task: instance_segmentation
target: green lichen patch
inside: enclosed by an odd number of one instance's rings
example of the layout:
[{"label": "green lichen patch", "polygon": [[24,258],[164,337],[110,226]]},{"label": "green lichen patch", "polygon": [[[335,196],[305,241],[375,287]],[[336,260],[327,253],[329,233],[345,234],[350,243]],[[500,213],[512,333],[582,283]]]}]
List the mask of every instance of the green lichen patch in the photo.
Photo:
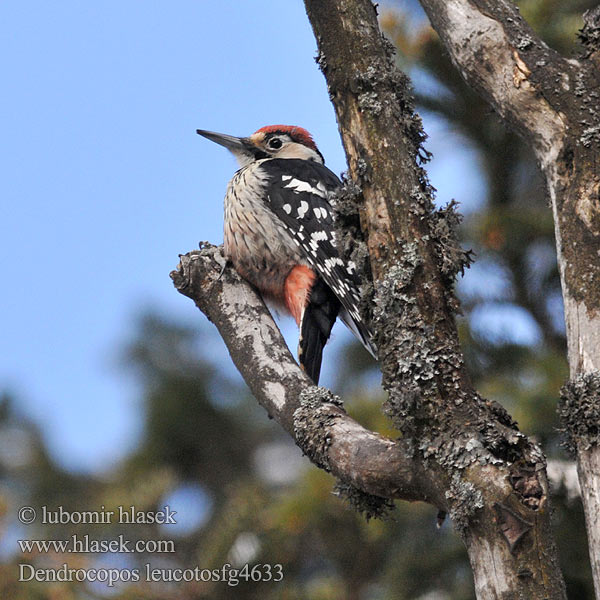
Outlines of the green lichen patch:
[{"label": "green lichen patch", "polygon": [[457,205],[456,201],[452,201],[432,214],[429,220],[432,241],[433,241],[440,270],[447,282],[453,282],[458,273],[463,274],[465,268],[469,267],[473,260],[472,251],[463,249],[458,240],[457,232],[462,216],[456,211]]},{"label": "green lichen patch", "polygon": [[395,508],[394,502],[388,499],[366,493],[351,485],[341,481],[338,481],[335,486],[333,492],[336,496],[347,501],[352,508],[365,517],[368,522],[371,518],[379,519],[386,519]]},{"label": "green lichen patch", "polygon": [[585,12],[583,16],[584,24],[578,35],[579,40],[583,47],[583,58],[587,58],[596,52],[600,51],[600,6],[598,6]]},{"label": "green lichen patch", "polygon": [[293,418],[294,428],[294,434],[297,444],[310,459],[314,463],[328,472],[332,471],[329,462],[328,450],[331,440],[328,431],[334,421],[340,417],[339,410],[332,411],[332,405],[343,410],[343,404],[339,397],[332,394],[328,389],[312,386],[302,392],[300,396],[300,405],[294,412]]},{"label": "green lichen patch", "polygon": [[577,375],[566,383],[561,389],[561,397],[558,407],[558,412],[560,417],[565,438],[564,445],[573,455],[578,448],[586,450],[600,444],[600,371],[595,371]]},{"label": "green lichen patch", "polygon": [[359,212],[362,201],[362,191],[359,185],[345,175],[342,175],[343,185],[336,191],[335,196],[331,199],[337,240],[336,245],[341,256],[346,260],[353,260],[356,266],[357,272],[370,274],[370,266],[368,253],[361,229]]},{"label": "green lichen patch", "polygon": [[445,494],[448,504],[450,508],[449,513],[455,528],[460,535],[464,534],[468,528],[470,520],[478,511],[484,507],[484,501],[482,493],[470,482],[464,479],[459,472],[455,472],[452,477],[450,488]]}]

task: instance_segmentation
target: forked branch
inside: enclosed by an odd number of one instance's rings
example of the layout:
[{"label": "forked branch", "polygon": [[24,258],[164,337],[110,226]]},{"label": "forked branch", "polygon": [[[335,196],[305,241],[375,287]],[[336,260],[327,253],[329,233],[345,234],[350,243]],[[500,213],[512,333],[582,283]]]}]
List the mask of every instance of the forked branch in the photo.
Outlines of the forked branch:
[{"label": "forked branch", "polygon": [[178,269],[170,274],[177,290],[191,299],[218,329],[236,366],[257,400],[266,410],[295,440],[304,453],[319,466],[332,473],[340,480],[367,494],[389,499],[397,498],[428,501],[443,509],[446,503],[444,496],[434,491],[440,487],[432,483],[430,471],[425,471],[406,443],[391,440],[362,427],[345,412],[339,399],[324,388],[315,386],[297,365],[263,301],[251,286],[232,269],[226,268],[220,276],[224,260],[220,247],[209,246],[182,256]]}]

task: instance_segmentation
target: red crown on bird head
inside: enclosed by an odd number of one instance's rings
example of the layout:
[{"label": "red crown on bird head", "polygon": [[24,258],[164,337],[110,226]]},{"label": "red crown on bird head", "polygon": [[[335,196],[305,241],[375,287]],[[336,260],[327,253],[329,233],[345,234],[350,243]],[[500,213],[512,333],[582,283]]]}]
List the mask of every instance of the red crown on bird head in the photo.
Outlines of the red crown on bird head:
[{"label": "red crown on bird head", "polygon": [[281,133],[289,135],[292,140],[302,144],[318,152],[318,149],[310,133],[305,129],[299,126],[279,125],[270,125],[259,129],[254,133],[263,133],[267,134],[274,133]]}]

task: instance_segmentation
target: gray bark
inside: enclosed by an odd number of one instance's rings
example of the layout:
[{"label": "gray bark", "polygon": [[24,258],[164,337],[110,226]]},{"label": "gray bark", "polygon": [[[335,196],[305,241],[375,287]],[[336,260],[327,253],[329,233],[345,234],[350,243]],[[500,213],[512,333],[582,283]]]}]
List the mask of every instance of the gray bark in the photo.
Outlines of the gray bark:
[{"label": "gray bark", "polygon": [[598,552],[600,544],[600,448],[596,445],[588,450],[580,450],[578,454],[578,471],[586,520],[586,525],[592,570],[595,584],[596,593],[598,597],[598,584],[600,572],[600,556]]},{"label": "gray bark", "polygon": [[[518,432],[510,417],[498,406],[481,399],[473,389],[464,366],[453,317],[458,304],[451,287],[456,274],[469,261],[456,242],[454,231],[457,219],[451,208],[434,212],[431,191],[416,158],[423,155],[421,125],[413,110],[406,78],[395,69],[391,50],[379,31],[373,5],[367,0],[304,0],[319,45],[319,63],[325,75],[349,161],[352,190],[341,198],[341,213],[346,216],[356,206],[373,273],[372,316],[385,388],[390,393],[386,409],[406,439],[412,439],[420,455],[447,475],[439,480],[449,501],[451,517],[465,541],[473,569],[478,598],[563,598],[565,593],[549,528],[548,492],[543,458],[537,447]],[[552,144],[553,131],[545,131],[540,143]],[[361,256],[360,243],[354,254]]]},{"label": "gray bark", "polygon": [[600,437],[600,396],[597,381],[600,376],[600,13],[600,6],[584,15],[585,25],[580,35],[584,50],[577,59],[567,59],[559,55],[540,40],[522,18],[514,4],[506,0],[420,0],[458,69],[469,84],[483,95],[506,122],[525,138],[532,147],[545,177],[554,217],[558,263],[562,285],[571,380],[565,385],[560,411],[571,447],[577,456],[596,596],[600,598]]},{"label": "gray bark", "polygon": [[346,414],[339,399],[326,389],[316,386],[297,365],[264,303],[253,288],[230,268],[220,274],[224,259],[220,247],[208,245],[200,251],[193,251],[181,257],[177,270],[170,275],[177,290],[192,299],[218,329],[227,346],[233,361],[259,403],[294,439],[311,460],[346,483],[375,498],[364,498],[373,502],[382,499],[428,500],[442,507],[447,504],[431,478],[431,471],[426,469],[405,442],[391,440],[364,428]]}]

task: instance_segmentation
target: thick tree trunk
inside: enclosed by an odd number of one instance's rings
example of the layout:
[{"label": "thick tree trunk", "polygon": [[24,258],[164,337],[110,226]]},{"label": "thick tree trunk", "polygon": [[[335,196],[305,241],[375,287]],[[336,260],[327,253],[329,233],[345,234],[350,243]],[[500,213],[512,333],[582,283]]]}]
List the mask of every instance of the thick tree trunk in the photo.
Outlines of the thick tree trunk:
[{"label": "thick tree trunk", "polygon": [[600,598],[600,420],[600,95],[600,6],[584,15],[585,24],[580,34],[584,50],[578,59],[565,59],[546,46],[523,20],[514,4],[506,0],[420,0],[430,20],[466,81],[486,98],[503,119],[530,143],[545,176],[554,217],[558,260],[563,293],[570,371],[570,380],[563,389],[560,412],[572,449],[577,455],[596,596]]},{"label": "thick tree trunk", "polygon": [[588,449],[579,449],[578,454],[578,471],[586,520],[592,570],[597,597],[600,596],[600,556],[598,552],[600,545],[600,447],[596,445]]},{"label": "thick tree trunk", "polygon": [[[294,362],[262,304],[250,287],[228,270],[219,278],[220,255],[213,247],[184,256],[173,278],[177,289],[192,298],[218,327],[239,369],[259,401],[318,466],[333,472],[352,501],[371,515],[384,511],[390,498],[422,499],[449,513],[468,550],[479,599],[563,599],[565,593],[551,532],[545,461],[538,447],[521,433],[501,406],[481,399],[473,389],[464,365],[453,317],[458,305],[452,289],[455,276],[470,261],[455,239],[458,218],[451,207],[435,212],[426,175],[416,161],[425,155],[420,121],[413,111],[407,79],[395,69],[390,44],[381,35],[371,0],[304,0],[319,46],[318,61],[326,77],[348,158],[350,178],[337,200],[342,245],[362,271],[373,275],[363,290],[366,317],[373,325],[388,400],[385,409],[403,435],[399,441],[388,440],[361,427],[344,413],[339,400],[323,389],[314,387]],[[569,113],[568,99],[597,83],[597,52],[591,49],[584,62],[566,61],[541,44],[507,0],[421,0],[463,75],[530,141],[545,172],[555,213],[571,353],[580,357],[565,388],[563,407],[572,441],[579,452],[582,482],[592,487],[600,427],[589,428],[583,414],[597,418],[598,384],[592,327],[597,327],[598,279],[598,179],[591,175],[597,162],[598,108],[582,101]],[[598,494],[586,497],[589,512],[597,504]],[[590,39],[597,41],[597,30],[589,29]]]},{"label": "thick tree trunk", "polygon": [[571,378],[563,388],[559,410],[567,435],[567,444],[572,453],[576,454],[582,501],[586,518],[586,525],[593,578],[597,598],[600,598],[600,377],[597,371],[582,371],[578,373],[573,371],[573,363],[571,363]]},{"label": "thick tree trunk", "polygon": [[[370,0],[304,0],[319,45],[319,63],[325,75],[349,161],[352,186],[340,199],[342,215],[358,211],[373,274],[373,322],[383,375],[383,383],[389,394],[387,413],[427,463],[440,466],[447,476],[439,481],[447,498],[453,522],[465,541],[473,569],[478,598],[564,598],[564,588],[549,527],[548,491],[543,458],[537,447],[517,432],[510,417],[498,406],[483,401],[473,389],[463,363],[454,320],[457,301],[452,290],[454,277],[469,261],[459,247],[454,234],[457,219],[451,207],[434,213],[430,186],[416,160],[423,156],[421,123],[413,111],[407,79],[394,68],[390,45],[379,31],[375,10]],[[356,261],[361,255],[360,244],[353,257]]]}]

